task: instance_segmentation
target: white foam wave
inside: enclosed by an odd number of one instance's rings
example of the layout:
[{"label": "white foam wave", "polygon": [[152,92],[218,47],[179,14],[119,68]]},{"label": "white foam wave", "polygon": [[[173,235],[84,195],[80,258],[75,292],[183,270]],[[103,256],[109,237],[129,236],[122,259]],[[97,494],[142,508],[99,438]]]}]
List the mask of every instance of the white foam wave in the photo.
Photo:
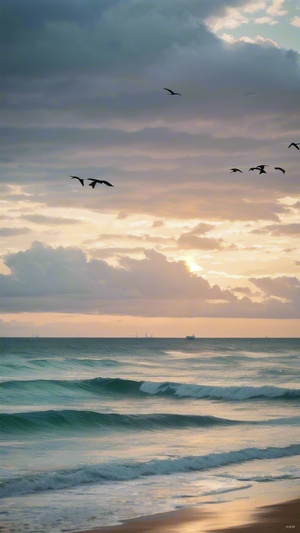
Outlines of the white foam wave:
[{"label": "white foam wave", "polygon": [[151,461],[125,464],[115,463],[89,465],[74,469],[68,469],[57,471],[26,475],[22,477],[4,480],[0,487],[0,498],[48,490],[58,490],[72,487],[87,483],[102,483],[116,481],[126,481],[146,476],[169,475],[184,472],[207,470],[229,465],[256,460],[276,459],[300,454],[300,445],[294,445],[283,448],[272,447],[260,449],[255,447],[234,451],[208,454],[203,456],[188,456],[175,459],[155,459]]},{"label": "white foam wave", "polygon": [[300,390],[292,390],[285,388],[270,386],[263,386],[259,387],[251,386],[231,386],[227,387],[190,384],[151,382],[144,382],[139,389],[144,393],[152,395],[159,394],[172,394],[177,397],[189,397],[202,398],[221,399],[233,401],[241,401],[253,398],[279,398],[288,395],[298,397],[300,398]]}]

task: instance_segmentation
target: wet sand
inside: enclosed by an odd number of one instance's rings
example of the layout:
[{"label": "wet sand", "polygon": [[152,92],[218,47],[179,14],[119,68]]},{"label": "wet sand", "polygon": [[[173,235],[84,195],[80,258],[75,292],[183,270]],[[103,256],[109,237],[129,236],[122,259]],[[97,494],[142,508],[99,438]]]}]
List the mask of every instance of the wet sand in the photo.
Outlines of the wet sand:
[{"label": "wet sand", "polygon": [[300,498],[284,502],[261,506],[254,500],[242,500],[210,505],[204,505],[200,508],[183,509],[171,512],[147,516],[125,521],[121,525],[99,527],[95,529],[87,530],[80,533],[275,533],[300,532]]}]

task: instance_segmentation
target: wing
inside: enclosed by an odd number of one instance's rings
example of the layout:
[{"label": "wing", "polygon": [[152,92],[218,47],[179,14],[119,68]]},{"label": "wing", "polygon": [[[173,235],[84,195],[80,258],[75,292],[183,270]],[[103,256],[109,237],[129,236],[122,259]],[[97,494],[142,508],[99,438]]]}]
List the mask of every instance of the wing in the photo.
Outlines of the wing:
[{"label": "wing", "polygon": [[88,185],[90,186],[94,189],[96,185],[96,180],[94,180]]},{"label": "wing", "polygon": [[171,90],[167,88],[165,88],[163,89],[167,91],[171,94],[173,94],[175,93]]},{"label": "wing", "polygon": [[71,179],[76,179],[80,182],[83,187],[84,185],[84,179],[76,176],[71,176],[70,175]]},{"label": "wing", "polygon": [[113,186],[113,185],[107,181],[103,180],[99,183],[102,183],[108,186],[114,187]]}]

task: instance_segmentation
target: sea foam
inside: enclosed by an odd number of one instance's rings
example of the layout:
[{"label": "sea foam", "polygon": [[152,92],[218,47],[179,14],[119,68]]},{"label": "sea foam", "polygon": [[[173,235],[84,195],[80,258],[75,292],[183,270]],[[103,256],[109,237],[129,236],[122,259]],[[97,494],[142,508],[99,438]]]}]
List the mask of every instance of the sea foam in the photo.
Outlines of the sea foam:
[{"label": "sea foam", "polygon": [[102,483],[116,481],[126,481],[146,476],[169,475],[194,471],[204,471],[224,466],[256,460],[274,459],[293,456],[300,454],[300,445],[295,444],[281,448],[276,447],[260,448],[253,447],[229,452],[213,453],[201,456],[188,456],[176,458],[154,459],[148,462],[109,463],[88,465],[80,467],[33,474],[28,474],[10,479],[4,480],[0,486],[0,498],[48,490],[58,490],[65,489],[88,483]]}]

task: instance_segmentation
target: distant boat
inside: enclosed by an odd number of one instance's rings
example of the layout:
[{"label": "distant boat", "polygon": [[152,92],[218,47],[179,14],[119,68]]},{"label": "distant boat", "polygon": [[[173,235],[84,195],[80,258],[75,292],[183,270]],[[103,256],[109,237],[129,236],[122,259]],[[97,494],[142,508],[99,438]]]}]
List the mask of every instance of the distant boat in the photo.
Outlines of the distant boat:
[{"label": "distant boat", "polygon": [[191,335],[187,335],[186,338],[188,340],[195,340],[195,334]]}]

